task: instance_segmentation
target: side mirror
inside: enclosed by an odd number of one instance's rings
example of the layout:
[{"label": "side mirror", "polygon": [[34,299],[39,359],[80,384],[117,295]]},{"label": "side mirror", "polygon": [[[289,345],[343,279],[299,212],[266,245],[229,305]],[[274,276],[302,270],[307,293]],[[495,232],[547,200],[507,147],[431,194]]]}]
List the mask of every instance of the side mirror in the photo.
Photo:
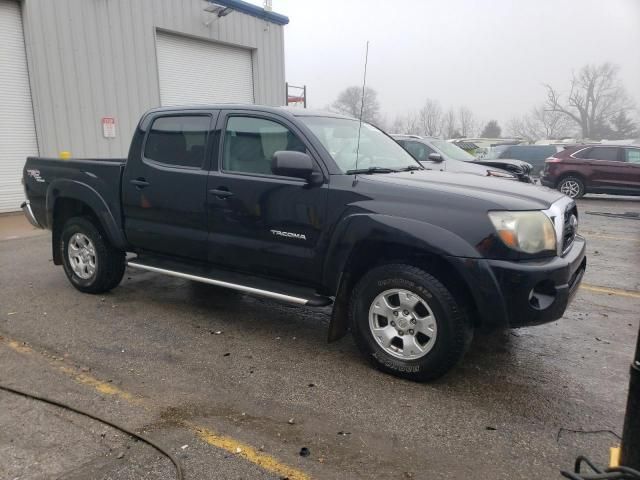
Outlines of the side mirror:
[{"label": "side mirror", "polygon": [[271,163],[271,170],[275,175],[292,177],[296,178],[300,178],[310,182],[314,176],[314,163],[310,156],[305,153],[294,151],[276,151],[273,155]]},{"label": "side mirror", "polygon": [[440,163],[444,160],[441,154],[437,153],[432,153],[428,155],[428,160],[433,162]]}]

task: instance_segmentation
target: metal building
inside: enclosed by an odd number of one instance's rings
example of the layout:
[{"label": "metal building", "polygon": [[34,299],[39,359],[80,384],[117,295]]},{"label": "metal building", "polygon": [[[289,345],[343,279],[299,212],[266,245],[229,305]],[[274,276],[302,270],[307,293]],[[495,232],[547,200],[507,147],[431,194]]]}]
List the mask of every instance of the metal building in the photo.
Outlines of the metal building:
[{"label": "metal building", "polygon": [[25,158],[30,155],[57,156],[65,150],[75,157],[125,157],[131,136],[140,115],[149,108],[164,105],[234,102],[282,105],[286,102],[285,93],[283,27],[289,22],[287,17],[239,0],[132,0],[0,0],[0,212],[17,210],[23,197],[20,180]]}]

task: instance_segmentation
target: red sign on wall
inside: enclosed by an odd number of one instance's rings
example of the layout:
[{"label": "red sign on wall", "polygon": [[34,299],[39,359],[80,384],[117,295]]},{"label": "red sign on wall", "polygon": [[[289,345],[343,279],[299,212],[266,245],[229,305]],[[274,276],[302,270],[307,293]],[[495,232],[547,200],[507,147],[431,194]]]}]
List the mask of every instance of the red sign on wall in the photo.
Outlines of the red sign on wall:
[{"label": "red sign on wall", "polygon": [[116,138],[116,123],[114,117],[103,117],[101,121],[102,125],[103,133],[104,138]]}]

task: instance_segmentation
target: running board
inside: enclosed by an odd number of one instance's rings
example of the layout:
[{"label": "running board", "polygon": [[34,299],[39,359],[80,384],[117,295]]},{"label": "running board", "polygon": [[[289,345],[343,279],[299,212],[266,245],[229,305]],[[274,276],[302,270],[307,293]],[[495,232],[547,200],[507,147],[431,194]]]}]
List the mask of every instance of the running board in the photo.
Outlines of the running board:
[{"label": "running board", "polygon": [[159,258],[145,258],[136,257],[126,262],[129,267],[153,272],[185,279],[236,290],[251,294],[283,301],[294,304],[318,307],[330,305],[333,299],[318,295],[311,289],[259,277],[255,277],[219,269],[197,267]]}]

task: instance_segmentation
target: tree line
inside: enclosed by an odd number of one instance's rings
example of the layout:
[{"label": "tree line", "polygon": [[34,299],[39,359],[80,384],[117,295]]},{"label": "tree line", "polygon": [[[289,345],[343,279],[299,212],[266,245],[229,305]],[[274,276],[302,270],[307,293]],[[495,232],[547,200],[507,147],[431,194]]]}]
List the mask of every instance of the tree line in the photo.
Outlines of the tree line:
[{"label": "tree line", "polygon": [[[542,139],[558,139],[573,137],[594,140],[636,138],[640,136],[640,126],[637,120],[638,111],[619,78],[619,68],[611,63],[604,63],[600,65],[586,65],[571,75],[567,91],[561,91],[548,84],[544,85],[546,98],[527,112],[509,119],[505,127],[506,136],[521,138],[530,142]],[[428,98],[419,109],[398,116],[390,123],[382,115],[377,93],[371,86],[364,89],[364,103],[362,87],[352,86],[342,91],[330,108],[337,112],[357,118],[362,114],[363,121],[377,125],[392,133],[412,134],[450,139],[468,137],[498,138],[502,136],[503,130],[495,119],[482,124],[474,113],[466,106],[444,109],[437,100]]]}]

